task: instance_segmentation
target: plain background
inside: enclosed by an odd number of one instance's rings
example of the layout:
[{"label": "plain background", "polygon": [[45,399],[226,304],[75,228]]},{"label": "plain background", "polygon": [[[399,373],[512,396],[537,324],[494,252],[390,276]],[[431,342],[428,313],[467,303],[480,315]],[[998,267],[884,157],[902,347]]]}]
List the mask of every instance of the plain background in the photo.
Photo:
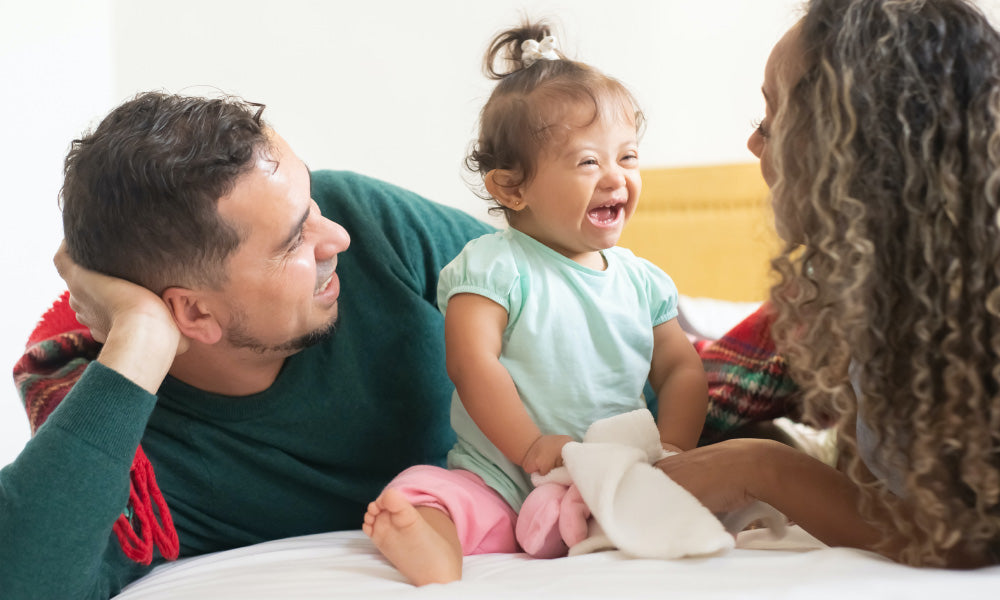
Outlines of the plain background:
[{"label": "plain background", "polygon": [[[485,218],[485,206],[466,186],[461,164],[476,131],[476,116],[493,85],[481,75],[481,61],[489,38],[526,16],[555,20],[563,51],[620,79],[635,92],[649,120],[640,155],[644,167],[751,161],[744,142],[764,109],[759,89],[769,48],[799,16],[799,0],[599,0],[469,2],[465,0],[270,1],[256,0],[130,0],[46,1],[0,0],[0,114],[4,124],[0,155],[2,270],[4,288],[0,321],[0,369],[9,374],[38,318],[64,288],[50,261],[62,235],[57,200],[63,159],[71,141],[122,101],[145,89],[194,94],[232,93],[267,105],[265,117],[312,168],[353,169],[410,188],[428,197]],[[12,461],[28,439],[27,420],[10,377],[0,387],[0,466]],[[999,0],[980,3],[992,15]]]}]

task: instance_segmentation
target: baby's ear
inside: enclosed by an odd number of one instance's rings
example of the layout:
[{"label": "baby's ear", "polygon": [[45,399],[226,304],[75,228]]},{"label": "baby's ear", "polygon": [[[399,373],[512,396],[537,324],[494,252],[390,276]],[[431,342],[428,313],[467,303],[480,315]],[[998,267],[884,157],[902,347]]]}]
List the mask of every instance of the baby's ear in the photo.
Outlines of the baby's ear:
[{"label": "baby's ear", "polygon": [[495,169],[488,172],[484,178],[484,182],[488,192],[498,203],[506,208],[516,211],[522,210],[526,205],[522,196],[522,187],[519,181],[519,174],[513,171],[504,169]]}]

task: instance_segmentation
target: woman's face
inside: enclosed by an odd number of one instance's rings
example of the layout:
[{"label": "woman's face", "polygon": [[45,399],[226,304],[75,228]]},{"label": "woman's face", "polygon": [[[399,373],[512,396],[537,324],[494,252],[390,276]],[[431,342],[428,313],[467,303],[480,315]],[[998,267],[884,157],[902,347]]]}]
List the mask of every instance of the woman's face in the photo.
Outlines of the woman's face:
[{"label": "woman's face", "polygon": [[[804,68],[802,64],[799,36],[800,27],[796,24],[775,45],[766,63],[762,91],[765,101],[765,113],[764,117],[748,139],[747,147],[760,161],[760,166],[763,177],[769,187],[774,185],[776,175],[771,160],[770,133],[771,127],[777,117],[778,110],[792,85],[800,78]],[[782,224],[777,222],[778,232],[784,239],[789,239]]]}]

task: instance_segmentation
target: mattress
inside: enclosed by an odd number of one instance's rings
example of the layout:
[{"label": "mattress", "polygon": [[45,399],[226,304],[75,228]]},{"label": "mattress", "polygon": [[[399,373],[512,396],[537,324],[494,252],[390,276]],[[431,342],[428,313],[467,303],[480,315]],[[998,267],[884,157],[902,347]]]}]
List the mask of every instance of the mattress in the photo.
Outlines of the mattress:
[{"label": "mattress", "polygon": [[714,556],[665,561],[631,558],[616,550],[556,559],[533,559],[523,554],[490,554],[465,557],[462,581],[418,588],[409,584],[377,551],[362,531],[343,531],[284,539],[161,565],[122,591],[118,600],[221,600],[354,598],[489,599],[530,598],[605,598],[763,599],[790,598],[852,600],[856,598],[904,599],[925,598],[993,598],[1000,587],[1000,566],[971,571],[952,571],[901,566],[867,551],[826,547],[794,525],[782,539],[774,539],[767,529],[751,529],[738,535],[736,548]]}]

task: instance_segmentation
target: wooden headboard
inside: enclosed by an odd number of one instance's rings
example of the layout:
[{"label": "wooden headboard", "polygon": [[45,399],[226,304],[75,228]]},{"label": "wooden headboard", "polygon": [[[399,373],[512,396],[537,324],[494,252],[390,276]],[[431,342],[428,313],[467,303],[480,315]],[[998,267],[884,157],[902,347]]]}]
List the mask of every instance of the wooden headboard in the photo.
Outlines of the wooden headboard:
[{"label": "wooden headboard", "polygon": [[770,284],[769,260],[781,247],[774,229],[767,188],[756,162],[713,166],[649,169],[642,170],[643,186],[637,211],[625,228],[619,244],[660,266],[672,277],[680,293],[687,296],[709,297],[733,301],[758,301],[766,298]]}]

